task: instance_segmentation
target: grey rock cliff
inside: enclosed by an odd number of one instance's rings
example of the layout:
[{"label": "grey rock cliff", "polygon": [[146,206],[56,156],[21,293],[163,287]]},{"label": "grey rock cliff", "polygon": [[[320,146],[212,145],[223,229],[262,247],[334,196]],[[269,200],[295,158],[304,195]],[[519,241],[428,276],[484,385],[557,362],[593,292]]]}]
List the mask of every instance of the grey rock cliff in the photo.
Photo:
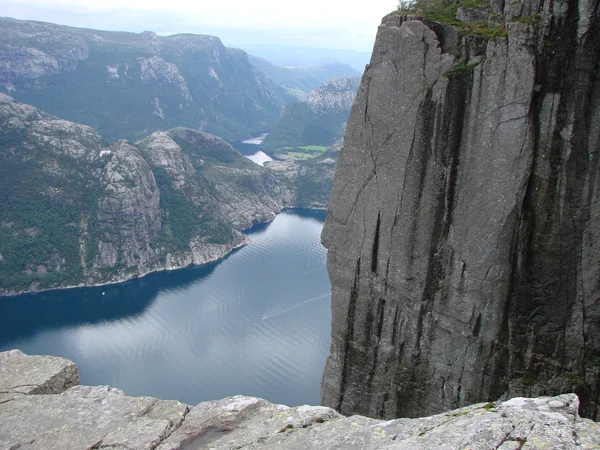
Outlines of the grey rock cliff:
[{"label": "grey rock cliff", "polygon": [[[238,396],[191,406],[178,402],[147,397],[128,397],[121,391],[105,386],[70,386],[65,382],[62,388],[51,392],[36,392],[0,401],[0,449],[78,450],[85,448],[114,448],[170,450],[215,448],[220,449],[261,448],[306,449],[448,449],[506,450],[535,448],[596,449],[600,444],[600,428],[596,422],[578,416],[578,397],[572,394],[535,399],[517,398],[505,402],[477,404],[431,417],[382,421],[359,416],[344,417],[328,407],[306,405],[292,408],[252,397]],[[57,379],[57,361],[70,368],[75,365],[61,358],[28,356],[14,350],[0,354],[0,359],[10,372],[21,371],[22,383],[43,383],[44,378]],[[6,380],[0,371],[0,390],[4,390]],[[10,384],[20,381],[10,378]]]},{"label": "grey rock cliff", "polygon": [[349,120],[335,178],[322,240],[328,250],[328,268],[332,284],[332,344],[323,379],[323,404],[346,414],[359,413],[374,417],[422,416],[471,403],[525,395],[554,395],[568,391],[580,394],[582,415],[599,420],[600,382],[600,218],[598,157],[600,146],[600,25],[597,1],[491,3],[486,10],[490,18],[506,24],[507,36],[488,40],[472,36],[460,36],[454,29],[413,16],[389,15],[383,20]]}]

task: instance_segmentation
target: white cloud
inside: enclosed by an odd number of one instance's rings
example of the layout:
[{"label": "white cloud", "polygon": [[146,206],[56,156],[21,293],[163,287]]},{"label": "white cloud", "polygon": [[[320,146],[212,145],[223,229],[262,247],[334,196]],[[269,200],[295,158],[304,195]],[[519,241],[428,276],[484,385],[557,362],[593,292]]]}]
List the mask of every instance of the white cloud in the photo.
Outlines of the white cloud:
[{"label": "white cloud", "polygon": [[285,2],[274,0],[240,0],[192,2],[187,0],[82,0],[3,0],[0,4],[0,15],[21,19],[44,20],[63,24],[115,30],[138,31],[149,29],[159,32],[188,32],[203,33],[203,29],[235,29],[252,31],[285,33],[290,36],[301,36],[310,37],[312,31],[328,36],[320,47],[339,47],[346,42],[353,47],[360,45],[362,50],[369,49],[381,18],[395,8],[398,0],[371,0],[367,2],[352,0],[304,0],[300,2]]}]

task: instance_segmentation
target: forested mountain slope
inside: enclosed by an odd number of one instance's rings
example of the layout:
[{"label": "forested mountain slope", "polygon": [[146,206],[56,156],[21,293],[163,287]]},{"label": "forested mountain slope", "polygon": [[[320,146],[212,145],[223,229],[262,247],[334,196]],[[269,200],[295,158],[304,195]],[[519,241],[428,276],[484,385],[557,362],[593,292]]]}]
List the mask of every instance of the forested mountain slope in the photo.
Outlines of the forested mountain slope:
[{"label": "forested mountain slope", "polygon": [[280,185],[273,174],[245,158],[223,140],[215,136],[185,128],[177,128],[164,132],[156,132],[135,143],[122,140],[109,144],[92,128],[57,118],[0,93],[0,295],[19,292],[69,286],[120,281],[153,271],[203,263],[219,258],[246,241],[240,230],[271,219],[283,206],[289,195]]}]

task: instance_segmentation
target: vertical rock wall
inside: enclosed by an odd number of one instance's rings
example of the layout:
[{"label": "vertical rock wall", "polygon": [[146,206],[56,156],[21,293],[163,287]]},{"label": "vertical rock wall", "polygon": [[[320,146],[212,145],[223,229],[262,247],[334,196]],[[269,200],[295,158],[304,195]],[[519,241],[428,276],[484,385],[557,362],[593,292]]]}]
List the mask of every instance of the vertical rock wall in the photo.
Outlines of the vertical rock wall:
[{"label": "vertical rock wall", "polygon": [[346,414],[358,413],[378,417],[419,416],[504,396],[553,394],[575,390],[582,399],[581,414],[597,419],[600,390],[600,219],[598,154],[600,150],[600,25],[598,0],[560,2],[505,4],[494,2],[483,11],[506,22],[508,37],[488,40],[456,34],[456,30],[415,17],[392,14],[384,18],[347,127],[322,238],[328,250],[328,265],[332,286],[332,344],[323,379],[323,404]]}]

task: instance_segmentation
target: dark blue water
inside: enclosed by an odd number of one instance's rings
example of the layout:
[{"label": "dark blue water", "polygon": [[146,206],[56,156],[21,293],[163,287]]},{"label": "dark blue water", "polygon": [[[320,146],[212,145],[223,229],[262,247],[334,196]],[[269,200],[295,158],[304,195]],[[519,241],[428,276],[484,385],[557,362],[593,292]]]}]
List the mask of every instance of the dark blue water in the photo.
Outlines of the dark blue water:
[{"label": "dark blue water", "polygon": [[46,354],[66,357],[78,363],[82,384],[109,385],[123,390],[130,395],[145,395],[178,400],[191,404],[237,394],[256,396],[287,405],[318,404],[321,377],[330,341],[330,286],[325,267],[325,251],[319,241],[325,213],[309,211],[282,212],[272,223],[255,228],[250,235],[252,242],[219,262],[208,266],[158,273],[125,283],[94,288],[81,288],[0,299],[0,351],[17,348],[29,354]]}]

